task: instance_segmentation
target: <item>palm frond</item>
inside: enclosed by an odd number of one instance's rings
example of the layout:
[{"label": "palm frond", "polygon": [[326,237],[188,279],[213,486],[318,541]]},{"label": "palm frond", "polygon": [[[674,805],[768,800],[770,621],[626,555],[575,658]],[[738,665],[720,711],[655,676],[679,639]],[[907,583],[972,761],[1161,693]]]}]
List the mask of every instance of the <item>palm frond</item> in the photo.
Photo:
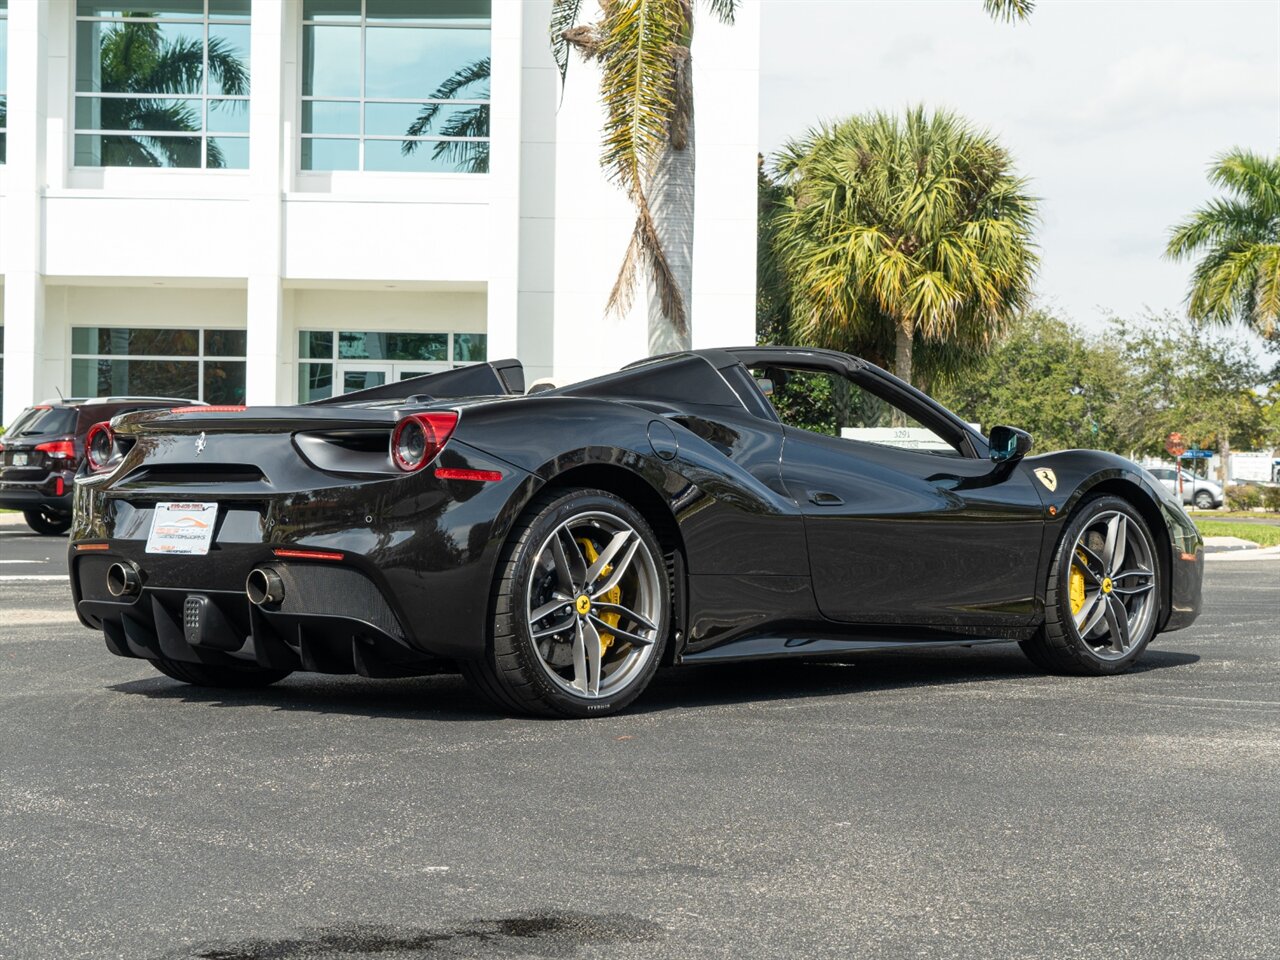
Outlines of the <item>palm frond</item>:
[{"label": "palm frond", "polygon": [[[474,99],[486,99],[489,95],[488,81],[491,75],[491,57],[485,57],[465,65],[444,81],[432,93],[428,99],[437,101],[454,99],[474,85],[485,84],[484,88],[471,91]],[[418,115],[405,132],[405,137],[420,137],[426,135],[444,104],[438,103],[423,104]],[[405,141],[401,151],[406,155],[412,152],[411,141]],[[483,116],[488,117],[487,108]]]},{"label": "palm frond", "polygon": [[706,0],[708,8],[726,25],[734,24],[737,11],[741,4],[741,0]]},{"label": "palm frond", "polygon": [[984,9],[992,18],[1006,22],[1011,22],[1028,19],[1035,7],[1035,0],[983,0]]},{"label": "palm frond", "polygon": [[618,310],[629,304],[642,257],[647,264],[659,292],[663,313],[681,336],[686,330],[686,305],[659,238],[645,191],[656,163],[668,145],[675,104],[674,50],[689,28],[687,4],[681,0],[603,0],[603,18],[599,27],[603,59],[601,91],[605,109],[603,166],[609,179],[625,190],[638,214],[624,263],[608,301],[609,309]]},{"label": "palm frond", "polygon": [[554,0],[549,27],[552,54],[560,75],[562,85],[566,81],[570,50],[570,43],[566,33],[576,26],[582,5],[582,0]]}]

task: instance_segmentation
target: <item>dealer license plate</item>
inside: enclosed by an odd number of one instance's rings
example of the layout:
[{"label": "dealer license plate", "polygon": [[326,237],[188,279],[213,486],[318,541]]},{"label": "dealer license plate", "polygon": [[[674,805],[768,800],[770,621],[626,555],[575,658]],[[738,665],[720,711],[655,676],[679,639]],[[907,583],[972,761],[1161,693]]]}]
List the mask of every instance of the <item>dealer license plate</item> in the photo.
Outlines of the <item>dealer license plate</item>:
[{"label": "dealer license plate", "polygon": [[170,502],[155,504],[151,528],[145,549],[147,553],[158,553],[192,555],[206,555],[212,542],[217,514],[217,503],[184,503]]},{"label": "dealer license plate", "polygon": [[28,454],[24,453],[13,453],[12,458],[11,465],[16,466],[24,466],[28,464]]}]

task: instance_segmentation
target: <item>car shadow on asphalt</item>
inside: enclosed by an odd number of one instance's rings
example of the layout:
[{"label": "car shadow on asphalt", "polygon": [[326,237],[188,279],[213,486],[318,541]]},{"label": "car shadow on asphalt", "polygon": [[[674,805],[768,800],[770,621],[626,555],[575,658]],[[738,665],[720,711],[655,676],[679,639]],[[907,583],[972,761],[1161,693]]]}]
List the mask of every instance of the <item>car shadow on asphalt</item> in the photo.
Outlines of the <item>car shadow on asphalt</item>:
[{"label": "car shadow on asphalt", "polygon": [[1029,662],[1014,643],[976,649],[879,652],[833,659],[779,660],[703,666],[669,671],[658,679],[633,709],[634,713],[724,704],[853,694],[1022,680],[1050,683],[1066,681],[1101,682],[1194,663],[1200,660],[1199,655],[1163,650],[1147,650],[1129,672],[1114,678],[1074,678],[1049,675]]},{"label": "car shadow on asphalt", "polygon": [[[1049,683],[1076,680],[1088,683],[1104,682],[1198,662],[1199,655],[1158,649],[1146,651],[1132,670],[1115,678],[1064,678],[1048,675],[1027,661],[1014,644],[973,649],[887,652],[824,660],[781,660],[687,667],[660,671],[645,694],[627,712],[646,713],[711,706],[934,687],[1027,680]],[[297,673],[276,685],[256,690],[229,690],[194,687],[161,676],[111,685],[110,690],[155,699],[229,707],[265,706],[276,710],[340,714],[393,719],[433,719],[447,721],[494,721],[506,718],[456,675],[373,681],[360,677]]]}]

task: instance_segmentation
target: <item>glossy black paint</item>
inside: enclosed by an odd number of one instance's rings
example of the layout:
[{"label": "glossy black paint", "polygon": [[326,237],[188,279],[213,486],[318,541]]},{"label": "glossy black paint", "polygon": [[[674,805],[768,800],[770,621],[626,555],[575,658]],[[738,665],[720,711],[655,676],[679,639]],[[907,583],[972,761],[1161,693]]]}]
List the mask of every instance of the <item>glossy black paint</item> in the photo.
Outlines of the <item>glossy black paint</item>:
[{"label": "glossy black paint", "polygon": [[[79,481],[69,557],[77,611],[120,654],[387,676],[437,670],[485,651],[492,580],[509,531],[535,494],[549,485],[601,487],[626,498],[645,514],[658,536],[674,581],[675,660],[826,655],[873,647],[1025,638],[1043,618],[1046,571],[1067,516],[1090,491],[1119,493],[1133,501],[1156,530],[1169,589],[1161,616],[1165,630],[1187,625],[1198,612],[1201,552],[1196,529],[1158,483],[1129,461],[1088,450],[993,463],[986,439],[927,397],[865,362],[828,351],[746,348],[696,352],[651,360],[606,377],[528,396],[518,394],[523,378],[510,361],[409,380],[332,402],[231,412],[146,413],[117,420],[120,456],[111,471]],[[820,436],[783,426],[745,369],[765,362],[834,370],[876,390],[955,443],[962,455],[947,457]],[[215,501],[221,506],[214,545],[208,557],[153,556],[144,551],[155,502]],[[457,410],[459,425],[436,462],[407,475],[391,464],[386,444],[402,416],[431,409]],[[287,584],[282,603],[255,607],[244,596],[245,577],[264,565]],[[105,568],[116,559],[138,564],[143,588],[137,597],[111,598],[105,591]],[[437,467],[494,471],[497,482],[438,479]],[[338,561],[276,557],[277,549],[340,552]],[[184,615],[217,618],[218,631],[185,622]],[[1054,490],[1035,475],[1039,467],[1055,471]]]}]

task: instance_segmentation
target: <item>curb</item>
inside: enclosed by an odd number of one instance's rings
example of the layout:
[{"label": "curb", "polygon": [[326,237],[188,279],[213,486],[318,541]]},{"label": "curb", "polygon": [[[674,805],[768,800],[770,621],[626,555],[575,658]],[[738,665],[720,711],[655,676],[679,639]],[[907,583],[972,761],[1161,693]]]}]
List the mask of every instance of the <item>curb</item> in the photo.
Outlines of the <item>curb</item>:
[{"label": "curb", "polygon": [[1258,561],[1267,560],[1280,560],[1280,547],[1269,547],[1267,548],[1255,548],[1231,549],[1218,552],[1205,552],[1204,557],[1206,562]]}]

